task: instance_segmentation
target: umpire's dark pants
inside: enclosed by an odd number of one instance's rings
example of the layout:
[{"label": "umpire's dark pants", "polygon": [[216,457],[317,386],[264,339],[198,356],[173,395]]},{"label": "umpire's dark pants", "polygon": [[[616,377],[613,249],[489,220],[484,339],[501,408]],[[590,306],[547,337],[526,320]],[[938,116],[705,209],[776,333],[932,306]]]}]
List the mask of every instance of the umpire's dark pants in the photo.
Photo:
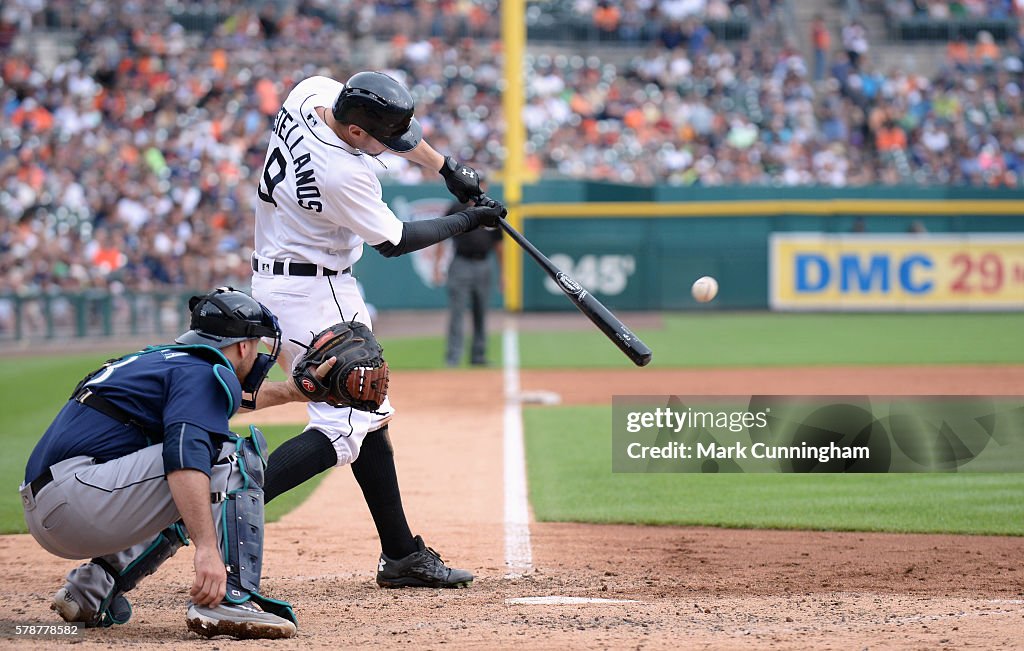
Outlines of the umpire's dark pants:
[{"label": "umpire's dark pants", "polygon": [[457,366],[462,358],[464,337],[464,316],[467,304],[471,307],[473,328],[470,361],[474,364],[486,364],[486,312],[490,295],[492,268],[489,258],[476,260],[456,255],[450,264],[447,283],[449,302],[449,318],[446,361],[449,366]]}]

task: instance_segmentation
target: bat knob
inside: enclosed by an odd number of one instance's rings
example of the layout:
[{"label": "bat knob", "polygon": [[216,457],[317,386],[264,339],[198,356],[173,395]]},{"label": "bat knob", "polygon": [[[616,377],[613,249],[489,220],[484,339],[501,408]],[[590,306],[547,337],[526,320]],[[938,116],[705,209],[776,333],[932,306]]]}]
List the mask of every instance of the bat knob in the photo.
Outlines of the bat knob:
[{"label": "bat knob", "polygon": [[473,199],[476,206],[487,205],[485,206],[500,209],[500,217],[503,218],[507,216],[507,210],[502,203],[492,199],[488,195],[482,194]]}]

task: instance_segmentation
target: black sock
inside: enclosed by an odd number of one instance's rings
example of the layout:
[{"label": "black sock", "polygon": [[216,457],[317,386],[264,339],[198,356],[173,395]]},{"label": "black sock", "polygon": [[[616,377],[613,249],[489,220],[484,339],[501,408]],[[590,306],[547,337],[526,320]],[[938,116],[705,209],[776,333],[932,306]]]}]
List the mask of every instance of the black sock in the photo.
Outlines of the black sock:
[{"label": "black sock", "polygon": [[378,532],[384,555],[392,559],[403,558],[418,550],[404,513],[391,444],[386,427],[367,434],[361,446],[359,456],[351,465],[353,473],[362,491]]},{"label": "black sock", "polygon": [[270,455],[264,481],[264,502],[268,503],[276,497],[301,484],[316,475],[336,465],[337,461],[337,454],[329,439],[320,430],[310,429],[286,441]]}]

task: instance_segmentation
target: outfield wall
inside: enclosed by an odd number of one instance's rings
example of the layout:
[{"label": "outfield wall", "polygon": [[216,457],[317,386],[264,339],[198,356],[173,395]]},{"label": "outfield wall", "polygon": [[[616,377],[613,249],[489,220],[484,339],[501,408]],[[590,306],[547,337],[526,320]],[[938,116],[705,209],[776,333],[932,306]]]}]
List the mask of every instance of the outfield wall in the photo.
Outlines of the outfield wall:
[{"label": "outfield wall", "polygon": [[[634,187],[603,183],[547,182],[525,188],[523,232],[558,265],[613,309],[640,310],[684,309],[696,307],[688,288],[701,275],[715,276],[722,286],[718,299],[701,309],[765,309],[769,307],[770,239],[773,233],[849,233],[861,227],[868,233],[902,234],[918,226],[928,231],[916,240],[926,244],[931,233],[1024,233],[1024,191],[965,188],[720,188]],[[443,249],[387,261],[370,253],[356,267],[357,275],[378,307],[444,307],[445,291],[428,274],[437,257],[450,255]],[[507,277],[509,292],[517,292],[524,310],[570,310],[575,309],[531,260],[522,262],[522,278]],[[402,219],[420,219],[439,214],[447,203],[442,185],[410,187],[386,186],[385,195]],[[886,299],[880,282],[864,290],[875,299],[861,301],[855,309],[906,309],[907,302],[896,308]],[[851,309],[846,296],[839,302],[819,301],[812,309]],[[1013,256],[1000,259],[1012,276],[1018,262]],[[1020,309],[1011,295],[997,309]],[[509,242],[506,251],[515,256],[520,251]],[[947,302],[942,309],[958,309],[956,302]],[[981,307],[967,300],[964,310]],[[500,188],[491,188],[491,195],[501,198]],[[871,265],[870,255],[862,264]]]},{"label": "outfield wall", "polygon": [[[968,309],[1024,309],[1024,248],[1017,239],[1024,231],[1024,191],[971,188],[650,188],[566,181],[541,183],[524,188],[521,228],[531,241],[613,310],[668,310],[697,308],[688,288],[701,275],[715,276],[721,284],[718,298],[700,309]],[[93,337],[179,332],[182,325],[181,297],[210,288],[190,288],[159,293],[111,297],[103,292],[43,296],[0,294],[0,341],[32,338]],[[379,309],[439,309],[447,305],[443,274],[452,253],[449,243],[391,260],[368,249],[354,270],[370,301]],[[506,270],[503,296],[495,283],[493,305],[521,306],[526,311],[574,309],[531,260],[519,260],[522,275]],[[444,213],[451,201],[442,183],[417,186],[385,186],[385,198],[402,220],[430,219]],[[907,255],[923,254],[929,263],[917,263],[908,279],[910,290],[933,281],[939,289],[918,301],[914,291],[893,291]],[[898,238],[854,245],[835,238],[861,227],[869,234],[904,235],[916,224],[927,230],[908,243]],[[773,270],[770,254],[771,237],[806,232],[800,252],[776,256]],[[828,260],[830,284],[808,277],[814,255]],[[986,233],[996,238],[980,249],[971,241]],[[951,243],[933,234],[972,235]],[[519,248],[507,241],[506,254],[521,257]],[[770,301],[771,277],[776,277],[776,297]],[[500,185],[488,191],[501,199]],[[788,290],[780,282],[786,277],[792,281]]]}]

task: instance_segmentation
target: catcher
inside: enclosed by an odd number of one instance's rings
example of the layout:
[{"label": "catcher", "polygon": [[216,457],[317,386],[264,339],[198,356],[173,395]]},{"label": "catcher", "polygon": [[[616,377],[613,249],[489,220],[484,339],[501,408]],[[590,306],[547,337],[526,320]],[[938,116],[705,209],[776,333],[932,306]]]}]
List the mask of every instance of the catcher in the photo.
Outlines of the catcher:
[{"label": "catcher", "polygon": [[[280,329],[274,315],[247,294],[227,287],[190,299],[191,328],[170,345],[156,346],[112,360],[82,380],[30,455],[20,493],[29,532],[47,551],[67,559],[93,559],[71,571],[50,605],[64,620],[92,627],[126,623],[133,612],[125,595],[191,539],[195,545],[195,576],[187,609],[187,627],[202,636],[227,635],[240,638],[285,638],[296,633],[296,618],[289,604],[264,596],[260,591],[263,526],[263,481],[268,445],[255,426],[245,439],[229,431],[228,419],[240,408],[263,407],[306,398],[289,382],[264,382],[280,348]],[[307,370],[306,380],[323,382],[332,360]],[[271,354],[257,353],[261,337],[273,343]]]}]

